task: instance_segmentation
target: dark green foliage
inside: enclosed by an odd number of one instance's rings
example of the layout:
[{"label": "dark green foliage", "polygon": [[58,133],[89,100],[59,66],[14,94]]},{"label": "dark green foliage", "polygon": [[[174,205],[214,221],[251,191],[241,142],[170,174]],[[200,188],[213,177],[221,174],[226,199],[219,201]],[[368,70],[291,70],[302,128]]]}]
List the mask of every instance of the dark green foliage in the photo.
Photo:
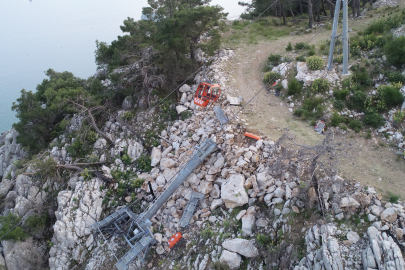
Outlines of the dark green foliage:
[{"label": "dark green foliage", "polygon": [[225,263],[220,261],[216,261],[212,266],[214,270],[228,270],[230,269],[228,265],[228,264]]},{"label": "dark green foliage", "polygon": [[361,67],[355,69],[352,75],[353,82],[354,82],[362,86],[368,86],[372,85],[373,81],[370,79],[366,69],[364,68],[366,67]]},{"label": "dark green foliage", "polygon": [[289,42],[286,48],[286,51],[292,51],[293,48],[291,42]]},{"label": "dark green foliage", "polygon": [[384,125],[384,119],[381,115],[377,113],[375,109],[373,109],[369,108],[363,118],[363,122],[367,125],[374,128],[378,128]]},{"label": "dark green foliage", "polygon": [[300,93],[302,90],[303,86],[301,82],[294,78],[288,82],[288,90],[287,94],[290,95],[292,95]]},{"label": "dark green foliage", "polygon": [[305,48],[305,49],[309,48],[309,45],[303,42],[299,42],[295,44],[294,47],[296,50],[301,50]]},{"label": "dark green foliage", "polygon": [[345,121],[345,118],[337,113],[335,112],[334,112],[331,117],[330,120],[330,124],[335,127],[341,125],[339,124]]},{"label": "dark green foliage", "polygon": [[318,119],[322,117],[323,115],[323,108],[321,104],[324,100],[321,98],[318,97],[314,98],[307,98],[304,100],[302,108],[298,109],[294,111],[294,115],[304,120],[313,119]]},{"label": "dark green foliage", "polygon": [[339,100],[335,100],[333,103],[333,108],[334,106],[336,110],[340,110],[344,108],[345,107],[345,103],[343,101]]},{"label": "dark green foliage", "polygon": [[138,169],[145,172],[150,172],[152,169],[151,162],[151,158],[150,156],[142,155],[137,159],[136,164]]},{"label": "dark green foliage", "polygon": [[360,111],[364,111],[365,107],[365,101],[367,97],[367,94],[361,91],[355,91],[353,95],[349,98],[348,105],[349,109],[354,109]]},{"label": "dark green foliage", "polygon": [[350,129],[351,129],[358,133],[362,128],[362,123],[360,121],[356,120],[351,120],[348,125]]},{"label": "dark green foliage", "polygon": [[281,55],[277,54],[278,55],[271,54],[268,58],[268,62],[275,66],[279,65],[281,60]]},{"label": "dark green foliage", "polygon": [[388,78],[389,82],[394,83],[402,82],[403,85],[405,85],[405,76],[400,72],[396,71],[392,71],[388,74]]},{"label": "dark green foliage", "polygon": [[43,214],[41,215],[32,215],[26,218],[24,222],[24,223],[28,228],[31,232],[35,233],[44,228],[47,223],[49,219],[49,217],[47,214]]},{"label": "dark green foliage", "polygon": [[0,237],[4,240],[22,241],[29,237],[29,236],[22,227],[18,226],[16,226],[13,230],[12,228],[19,223],[21,219],[17,216],[10,213],[6,216],[0,216]]},{"label": "dark green foliage", "polygon": [[314,56],[316,53],[314,48],[311,48],[308,52],[308,56]]},{"label": "dark green foliage", "polygon": [[276,72],[270,72],[272,71],[265,73],[264,75],[263,82],[267,84],[272,84],[277,80],[281,78],[280,74],[279,74]]},{"label": "dark green foliage", "polygon": [[69,146],[67,148],[67,152],[74,158],[83,158],[91,152],[91,148],[89,144],[84,141],[82,141],[80,137],[77,137],[73,143]]},{"label": "dark green foliage", "polygon": [[329,90],[329,81],[325,79],[319,78],[321,79],[315,79],[312,84],[311,86],[311,90],[315,93],[323,93]]},{"label": "dark green foliage", "polygon": [[[21,90],[21,96],[13,104],[12,108],[15,112],[20,121],[12,126],[21,134],[18,137],[18,142],[23,144],[23,146],[35,153],[46,147],[57,133],[53,132],[55,129],[60,131],[61,127],[57,126],[64,118],[68,114],[72,113],[66,100],[80,96],[85,96],[87,92],[83,89],[84,84],[84,80],[74,77],[72,73],[66,72],[60,73],[50,69],[45,73],[50,79],[44,79],[42,83],[38,85],[36,94],[30,91]],[[44,109],[40,106],[46,106]]]},{"label": "dark green foliage", "polygon": [[299,55],[301,56],[296,57],[296,61],[302,62],[306,62],[306,59],[304,55]]},{"label": "dark green foliage", "polygon": [[132,160],[131,158],[127,153],[126,151],[121,157],[121,159],[125,165],[129,165],[132,164]]},{"label": "dark green foliage", "polygon": [[392,193],[389,193],[389,202],[392,203],[398,203],[398,201],[400,198],[401,197]]},{"label": "dark green foliage", "polygon": [[380,86],[378,89],[378,93],[382,101],[383,100],[384,101],[388,108],[390,108],[394,106],[401,105],[404,101],[404,97],[400,91],[396,88],[392,86]]},{"label": "dark green foliage", "polygon": [[338,100],[346,100],[346,99],[350,92],[349,89],[344,89],[342,90],[337,90],[333,91],[333,96]]},{"label": "dark green foliage", "polygon": [[405,36],[400,36],[400,37],[388,39],[384,47],[384,52],[386,56],[389,63],[397,67],[401,67],[405,62]]},{"label": "dark green foliage", "polygon": [[180,114],[180,118],[183,122],[184,121],[192,116],[192,112],[187,110],[185,111],[184,111]]},{"label": "dark green foliage", "polygon": [[257,242],[259,245],[264,247],[268,245],[272,245],[272,240],[270,236],[271,235],[262,234],[258,233],[256,238]]}]

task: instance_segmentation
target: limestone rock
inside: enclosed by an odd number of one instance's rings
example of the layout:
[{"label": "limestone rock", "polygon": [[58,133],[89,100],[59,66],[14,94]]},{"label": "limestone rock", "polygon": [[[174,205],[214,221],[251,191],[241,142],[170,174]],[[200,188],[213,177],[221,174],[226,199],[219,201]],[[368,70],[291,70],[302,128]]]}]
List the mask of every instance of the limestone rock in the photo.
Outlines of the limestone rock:
[{"label": "limestone rock", "polygon": [[248,240],[244,239],[236,238],[237,239],[227,240],[222,243],[222,247],[230,251],[235,252],[243,256],[251,258],[259,255],[258,249],[256,248],[253,240]]},{"label": "limestone rock", "polygon": [[392,207],[385,209],[381,214],[381,219],[389,223],[394,223],[397,218],[397,214],[394,208]]},{"label": "limestone rock", "polygon": [[155,147],[152,149],[151,158],[151,166],[155,166],[160,162],[162,155],[161,149],[157,147]]},{"label": "limestone rock", "polygon": [[219,207],[223,205],[223,203],[224,203],[222,199],[214,199],[211,204],[210,209],[212,211]]},{"label": "limestone rock", "polygon": [[359,202],[354,199],[354,198],[349,197],[345,197],[341,199],[340,203],[340,207],[343,208],[349,207],[353,207],[357,208],[361,206],[360,205]]},{"label": "limestone rock", "polygon": [[353,244],[357,243],[360,239],[360,236],[355,232],[351,231],[347,233],[347,238],[349,242]]},{"label": "limestone rock", "polygon": [[8,270],[28,270],[47,269],[42,256],[43,248],[39,247],[33,240],[34,239],[30,238],[23,242],[2,241],[2,245],[4,250],[4,257],[6,264]]},{"label": "limestone rock", "polygon": [[127,96],[124,100],[122,104],[122,109],[125,110],[131,110],[133,106],[133,100],[131,96]]},{"label": "limestone rock", "polygon": [[228,265],[230,269],[234,270],[239,269],[241,261],[241,256],[238,254],[234,252],[226,251],[228,250],[223,250],[223,251],[219,260],[219,261]]},{"label": "limestone rock", "polygon": [[221,193],[221,197],[223,201],[224,201],[227,208],[234,208],[238,206],[242,206],[248,203],[248,196],[245,190],[244,185],[245,180],[243,175],[239,174],[232,174],[226,183],[222,184]]},{"label": "limestone rock", "polygon": [[261,191],[265,189],[274,183],[274,179],[265,171],[266,172],[261,172],[257,174],[256,180]]},{"label": "limestone rock", "polygon": [[244,236],[248,236],[252,235],[252,231],[255,223],[255,208],[256,207],[253,206],[249,207],[245,214],[242,218],[242,235]]}]

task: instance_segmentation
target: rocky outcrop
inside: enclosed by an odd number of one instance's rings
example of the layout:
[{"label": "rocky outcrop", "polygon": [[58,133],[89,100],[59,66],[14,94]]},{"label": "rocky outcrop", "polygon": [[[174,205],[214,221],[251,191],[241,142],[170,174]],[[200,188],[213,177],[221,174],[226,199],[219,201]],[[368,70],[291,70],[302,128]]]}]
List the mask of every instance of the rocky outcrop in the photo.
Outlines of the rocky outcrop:
[{"label": "rocky outcrop", "polygon": [[250,240],[242,239],[238,238],[238,239],[227,240],[222,243],[222,247],[229,251],[235,252],[243,256],[251,258],[259,255],[258,249],[256,247],[254,241]]},{"label": "rocky outcrop", "polygon": [[8,270],[29,270],[46,269],[47,267],[45,264],[47,256],[47,251],[46,247],[42,244],[38,245],[31,237],[25,241],[21,242],[15,242],[10,240],[1,242],[3,249],[4,257],[6,265]]},{"label": "rocky outcrop", "polygon": [[8,177],[10,180],[15,177],[14,167],[13,162],[22,158],[26,155],[25,154],[20,144],[17,143],[18,132],[13,129],[9,130],[11,131],[3,132],[0,136],[0,178],[2,177],[4,179]]},{"label": "rocky outcrop", "polygon": [[63,191],[58,193],[58,209],[55,214],[57,220],[53,227],[54,231],[54,235],[52,241],[53,245],[50,251],[49,265],[51,269],[60,270],[65,269],[69,269],[69,265],[72,259],[78,262],[82,262],[87,254],[86,249],[94,246],[94,242],[91,225],[100,219],[102,208],[102,202],[104,195],[100,190],[102,183],[99,179],[93,179],[87,182],[81,181],[76,182],[74,191]]}]

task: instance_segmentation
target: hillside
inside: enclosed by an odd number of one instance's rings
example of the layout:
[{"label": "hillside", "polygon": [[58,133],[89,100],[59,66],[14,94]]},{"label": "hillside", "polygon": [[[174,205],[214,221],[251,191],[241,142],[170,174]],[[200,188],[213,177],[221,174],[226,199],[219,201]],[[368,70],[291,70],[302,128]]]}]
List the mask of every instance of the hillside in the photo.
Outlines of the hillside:
[{"label": "hillside", "polygon": [[[197,5],[188,9],[180,5],[175,13],[159,2],[152,1],[159,13],[145,12],[159,19],[136,22],[128,18],[121,29],[127,34],[111,44],[99,43],[96,58],[100,70],[89,79],[81,79],[68,72],[46,71],[48,78],[39,84],[35,93],[24,91],[13,107],[20,121],[9,131],[0,135],[0,192],[2,214],[0,218],[0,267],[10,270],[29,269],[76,270],[119,269],[196,269],[200,270],[249,269],[289,269],[298,270],[321,269],[405,269],[404,201],[405,190],[401,182],[405,171],[403,134],[405,118],[402,111],[405,76],[402,47],[396,45],[404,40],[405,5],[392,2],[378,2],[361,10],[363,15],[351,20],[351,77],[340,77],[341,64],[337,59],[332,72],[326,72],[324,67],[330,32],[328,19],[307,30],[307,19],[293,18],[282,26],[282,18],[264,17],[256,21],[225,21],[220,8]],[[220,83],[221,95],[214,105],[203,108],[194,104],[194,94],[204,78],[203,63],[205,58],[207,79]],[[221,124],[213,107],[218,105],[230,122]],[[320,135],[313,128],[320,119],[329,127]],[[308,57],[318,57],[320,65],[312,69]],[[246,136],[246,132],[259,136],[258,140]],[[180,240],[170,247],[176,237]],[[339,59],[338,46],[335,58]]]}]

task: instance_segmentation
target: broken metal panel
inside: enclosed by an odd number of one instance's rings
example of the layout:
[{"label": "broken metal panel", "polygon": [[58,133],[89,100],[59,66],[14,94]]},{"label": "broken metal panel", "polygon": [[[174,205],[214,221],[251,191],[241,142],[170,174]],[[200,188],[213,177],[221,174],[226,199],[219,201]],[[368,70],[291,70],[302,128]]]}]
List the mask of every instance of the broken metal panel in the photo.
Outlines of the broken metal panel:
[{"label": "broken metal panel", "polygon": [[182,227],[186,227],[189,223],[192,217],[194,212],[197,205],[200,200],[204,199],[205,195],[204,194],[193,191],[191,195],[190,199],[186,207],[182,217],[180,221],[180,226]]},{"label": "broken metal panel", "polygon": [[214,106],[213,109],[217,117],[221,124],[221,126],[227,124],[229,121],[228,117],[226,117],[220,106]]},{"label": "broken metal panel", "polygon": [[151,219],[158,211],[163,205],[178,188],[190,175],[194,170],[197,167],[201,164],[206,157],[218,148],[216,144],[210,139],[206,139],[200,148],[196,152],[195,154],[182,170],[178,174],[176,178],[173,181],[162,194],[158,197],[154,203],[144,215],[143,218],[146,220]]}]

